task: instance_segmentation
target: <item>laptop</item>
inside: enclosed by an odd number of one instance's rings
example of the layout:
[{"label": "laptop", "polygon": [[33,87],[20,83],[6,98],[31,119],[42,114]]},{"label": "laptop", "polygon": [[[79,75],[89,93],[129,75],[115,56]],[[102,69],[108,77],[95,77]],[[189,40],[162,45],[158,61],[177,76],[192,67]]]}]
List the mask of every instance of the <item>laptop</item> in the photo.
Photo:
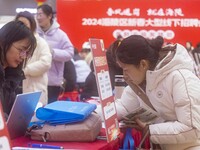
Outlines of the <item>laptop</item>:
[{"label": "laptop", "polygon": [[10,136],[11,139],[13,139],[20,136],[24,136],[26,132],[28,126],[31,120],[33,115],[34,115],[35,109],[39,101],[41,95],[41,91],[37,92],[33,92],[20,94],[17,95],[14,103],[8,118],[7,122],[7,126]]}]

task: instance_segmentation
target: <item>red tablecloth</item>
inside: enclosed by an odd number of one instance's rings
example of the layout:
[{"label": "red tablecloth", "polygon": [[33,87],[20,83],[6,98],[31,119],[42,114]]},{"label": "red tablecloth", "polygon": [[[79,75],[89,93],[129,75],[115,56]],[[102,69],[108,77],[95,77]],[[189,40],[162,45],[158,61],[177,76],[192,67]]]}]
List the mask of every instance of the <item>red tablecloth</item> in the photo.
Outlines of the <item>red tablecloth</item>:
[{"label": "red tablecloth", "polygon": [[[120,141],[120,135],[119,138],[109,143],[108,144],[106,140],[97,140],[93,142],[47,142],[45,143],[41,141],[38,141],[32,140],[28,137],[20,137],[10,141],[13,147],[19,147],[17,146],[24,147],[28,147],[29,144],[37,143],[38,144],[47,144],[51,145],[60,146],[64,147],[64,149],[73,149],[90,150],[118,150],[120,146],[120,142],[122,139]],[[101,136],[105,135],[105,131],[103,128],[100,134]]]},{"label": "red tablecloth", "polygon": [[[13,147],[18,147],[18,146],[22,147],[26,147],[30,144],[36,143],[39,144],[47,144],[51,145],[60,146],[64,147],[64,149],[70,149],[93,150],[119,150],[120,147],[123,147],[124,134],[125,133],[121,132],[118,138],[115,140],[109,143],[108,144],[106,140],[96,140],[93,142],[47,142],[45,143],[41,141],[38,141],[32,140],[28,137],[20,137],[10,141]],[[139,144],[141,140],[141,133],[137,131],[134,129],[132,129],[132,135],[134,139],[135,146],[137,147]],[[149,140],[148,138],[145,142],[145,148],[147,149],[150,147]],[[105,136],[105,129],[102,129],[100,133],[100,136]]]}]

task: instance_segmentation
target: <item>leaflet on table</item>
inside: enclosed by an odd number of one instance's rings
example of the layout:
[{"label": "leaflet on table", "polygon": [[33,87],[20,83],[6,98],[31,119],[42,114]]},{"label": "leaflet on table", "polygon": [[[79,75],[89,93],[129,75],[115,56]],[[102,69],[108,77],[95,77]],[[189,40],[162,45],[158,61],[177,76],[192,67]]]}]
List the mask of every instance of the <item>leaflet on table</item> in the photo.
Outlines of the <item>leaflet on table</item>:
[{"label": "leaflet on table", "polygon": [[158,116],[159,116],[157,112],[151,108],[146,104],[144,102],[140,102],[140,107],[139,107],[135,110],[134,110],[127,115],[122,117],[127,121],[130,120],[130,123],[134,123],[134,119],[137,118],[138,118],[142,121],[148,123],[153,123]]}]

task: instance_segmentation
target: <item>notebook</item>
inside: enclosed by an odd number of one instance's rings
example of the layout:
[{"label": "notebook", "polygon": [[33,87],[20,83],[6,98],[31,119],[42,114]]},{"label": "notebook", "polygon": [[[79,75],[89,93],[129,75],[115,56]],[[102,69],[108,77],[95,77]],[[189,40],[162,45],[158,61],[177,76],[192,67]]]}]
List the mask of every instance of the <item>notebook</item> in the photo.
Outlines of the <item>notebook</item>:
[{"label": "notebook", "polygon": [[40,96],[41,96],[41,92],[40,91],[38,92],[34,92],[19,94],[17,95],[14,103],[7,121],[7,126],[10,136],[11,139],[13,139],[17,137],[25,135],[26,130],[31,120],[38,102],[39,102]]}]

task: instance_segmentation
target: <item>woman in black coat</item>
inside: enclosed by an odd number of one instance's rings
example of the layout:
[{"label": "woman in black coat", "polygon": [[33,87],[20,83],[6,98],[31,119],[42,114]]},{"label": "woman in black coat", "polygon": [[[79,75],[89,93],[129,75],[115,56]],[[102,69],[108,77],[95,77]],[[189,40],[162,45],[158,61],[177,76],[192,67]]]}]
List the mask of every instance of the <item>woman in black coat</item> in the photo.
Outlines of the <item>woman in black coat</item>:
[{"label": "woman in black coat", "polygon": [[15,92],[20,83],[24,78],[24,75],[22,70],[23,66],[25,66],[27,61],[30,56],[32,56],[34,50],[36,46],[36,40],[34,36],[30,30],[21,22],[17,21],[11,21],[3,26],[0,30],[0,97],[1,103],[3,107],[3,110],[6,116],[9,115],[11,109],[14,102],[16,96]]},{"label": "woman in black coat", "polygon": [[97,97],[99,96],[98,92],[96,79],[94,71],[93,61],[91,61],[90,65],[91,71],[87,77],[85,83],[83,90],[80,97],[83,101],[88,99],[92,97],[92,96]]}]

